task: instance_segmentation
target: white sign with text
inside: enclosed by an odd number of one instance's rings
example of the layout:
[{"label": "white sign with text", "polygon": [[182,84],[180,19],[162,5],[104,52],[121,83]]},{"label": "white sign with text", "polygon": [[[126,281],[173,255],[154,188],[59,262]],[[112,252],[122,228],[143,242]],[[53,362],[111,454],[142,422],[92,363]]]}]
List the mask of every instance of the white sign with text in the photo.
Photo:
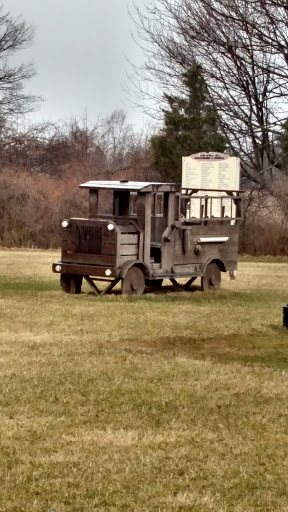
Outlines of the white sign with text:
[{"label": "white sign with text", "polygon": [[[200,153],[182,158],[182,188],[190,190],[192,189],[201,190],[193,195],[219,198],[214,200],[212,204],[209,200],[208,216],[219,217],[223,215],[223,206],[226,211],[227,215],[232,216],[234,212],[228,211],[228,206],[231,211],[231,200],[220,199],[223,195],[220,191],[234,191],[239,190],[240,180],[240,159],[236,157],[232,157],[221,153]],[[199,217],[201,201],[199,199],[195,200],[191,199],[189,213],[189,217]],[[213,212],[211,210],[213,204]]]}]

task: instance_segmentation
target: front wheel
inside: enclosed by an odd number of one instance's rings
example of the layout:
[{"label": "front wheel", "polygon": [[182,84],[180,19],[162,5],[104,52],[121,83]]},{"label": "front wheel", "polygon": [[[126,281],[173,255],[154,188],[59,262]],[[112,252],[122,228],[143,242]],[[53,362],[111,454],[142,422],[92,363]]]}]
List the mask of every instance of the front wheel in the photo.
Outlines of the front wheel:
[{"label": "front wheel", "polygon": [[221,280],[221,272],[217,264],[212,262],[208,264],[205,271],[205,275],[201,278],[201,287],[202,291],[214,290],[214,291],[219,289],[220,288]]},{"label": "front wheel", "polygon": [[81,292],[82,282],[83,278],[82,276],[67,274],[61,274],[60,278],[60,282],[62,290],[67,293],[74,294],[80,294]]},{"label": "front wheel", "polygon": [[122,280],[122,284],[121,288],[122,294],[129,295],[142,295],[144,291],[145,287],[145,280],[144,275],[142,271],[139,267],[133,266],[127,272],[125,276]]}]

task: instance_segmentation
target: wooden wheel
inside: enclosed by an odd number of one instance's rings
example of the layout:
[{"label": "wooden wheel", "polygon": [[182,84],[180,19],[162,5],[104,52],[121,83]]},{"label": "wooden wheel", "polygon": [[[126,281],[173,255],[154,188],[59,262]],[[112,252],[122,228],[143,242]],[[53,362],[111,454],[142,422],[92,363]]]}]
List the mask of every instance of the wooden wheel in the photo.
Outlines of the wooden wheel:
[{"label": "wooden wheel", "polygon": [[60,282],[62,290],[67,293],[74,294],[80,294],[81,292],[82,280],[82,276],[66,274],[61,274],[60,278]]},{"label": "wooden wheel", "polygon": [[122,294],[129,295],[139,295],[143,294],[145,287],[145,280],[144,275],[141,269],[133,265],[127,272],[126,276],[122,280],[121,290]]},{"label": "wooden wheel", "polygon": [[201,279],[201,287],[202,291],[214,290],[218,290],[220,288],[221,280],[221,273],[219,268],[217,264],[212,262],[207,265],[206,269],[205,274]]}]

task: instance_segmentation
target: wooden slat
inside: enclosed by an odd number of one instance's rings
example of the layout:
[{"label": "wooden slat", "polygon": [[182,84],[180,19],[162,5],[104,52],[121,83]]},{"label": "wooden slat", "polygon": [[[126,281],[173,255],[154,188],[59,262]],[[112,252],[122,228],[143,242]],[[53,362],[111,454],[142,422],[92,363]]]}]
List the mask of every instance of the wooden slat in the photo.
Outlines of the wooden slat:
[{"label": "wooden slat", "polygon": [[120,244],[138,244],[138,234],[123,234],[119,235],[120,240]]},{"label": "wooden slat", "polygon": [[145,216],[144,237],[144,261],[148,266],[150,263],[150,255],[151,233],[151,217],[152,199],[152,195],[150,194],[146,194],[145,197]]},{"label": "wooden slat", "polygon": [[173,265],[173,271],[180,274],[183,273],[191,273],[191,274],[198,271],[195,268],[195,264],[175,264],[177,265]]},{"label": "wooden slat", "polygon": [[101,255],[115,255],[116,251],[116,248],[114,244],[102,244],[101,247]]},{"label": "wooden slat", "polygon": [[65,252],[75,252],[77,249],[77,245],[76,241],[72,240],[71,241],[65,240],[63,240],[62,243],[62,251]]},{"label": "wooden slat", "polygon": [[133,261],[138,259],[137,256],[138,255],[123,255],[125,256],[120,256],[119,261],[119,265],[120,267],[125,263],[128,261]]},{"label": "wooden slat", "polygon": [[135,233],[135,231],[136,231],[134,226],[130,224],[124,225],[118,224],[117,226],[123,234],[124,233]]},{"label": "wooden slat", "polygon": [[103,230],[102,228],[102,239],[103,243],[107,244],[111,244],[112,243],[116,244],[116,239],[117,235],[115,231]]},{"label": "wooden slat", "polygon": [[[58,273],[56,270],[56,266],[61,265],[62,269],[62,273],[81,275],[85,276],[86,275],[93,276],[93,278],[99,278],[102,280],[108,280],[105,273],[106,267],[104,266],[97,266],[75,263],[65,263],[62,261],[56,262],[58,263],[53,263],[52,268],[54,272]],[[111,274],[110,278],[116,278],[118,274],[116,268],[110,266]]]},{"label": "wooden slat", "polygon": [[85,264],[85,263],[90,264],[108,266],[114,266],[115,264],[115,256],[107,255],[91,255],[75,253],[70,254],[70,253],[63,252],[62,257],[62,261],[67,263],[71,262],[72,263],[77,262]]},{"label": "wooden slat", "polygon": [[138,245],[121,245],[120,248],[120,256],[125,255],[137,255],[138,253]]}]

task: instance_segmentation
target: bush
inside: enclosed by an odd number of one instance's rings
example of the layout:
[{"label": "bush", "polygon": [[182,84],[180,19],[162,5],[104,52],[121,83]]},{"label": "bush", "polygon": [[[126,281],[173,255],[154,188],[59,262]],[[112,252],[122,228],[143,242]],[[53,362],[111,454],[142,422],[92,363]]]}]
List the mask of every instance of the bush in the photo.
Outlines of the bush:
[{"label": "bush", "polygon": [[262,191],[253,191],[244,195],[244,221],[241,228],[239,249],[241,253],[260,256],[261,255],[268,255],[275,256],[288,254],[288,227],[285,214],[274,197]]}]

